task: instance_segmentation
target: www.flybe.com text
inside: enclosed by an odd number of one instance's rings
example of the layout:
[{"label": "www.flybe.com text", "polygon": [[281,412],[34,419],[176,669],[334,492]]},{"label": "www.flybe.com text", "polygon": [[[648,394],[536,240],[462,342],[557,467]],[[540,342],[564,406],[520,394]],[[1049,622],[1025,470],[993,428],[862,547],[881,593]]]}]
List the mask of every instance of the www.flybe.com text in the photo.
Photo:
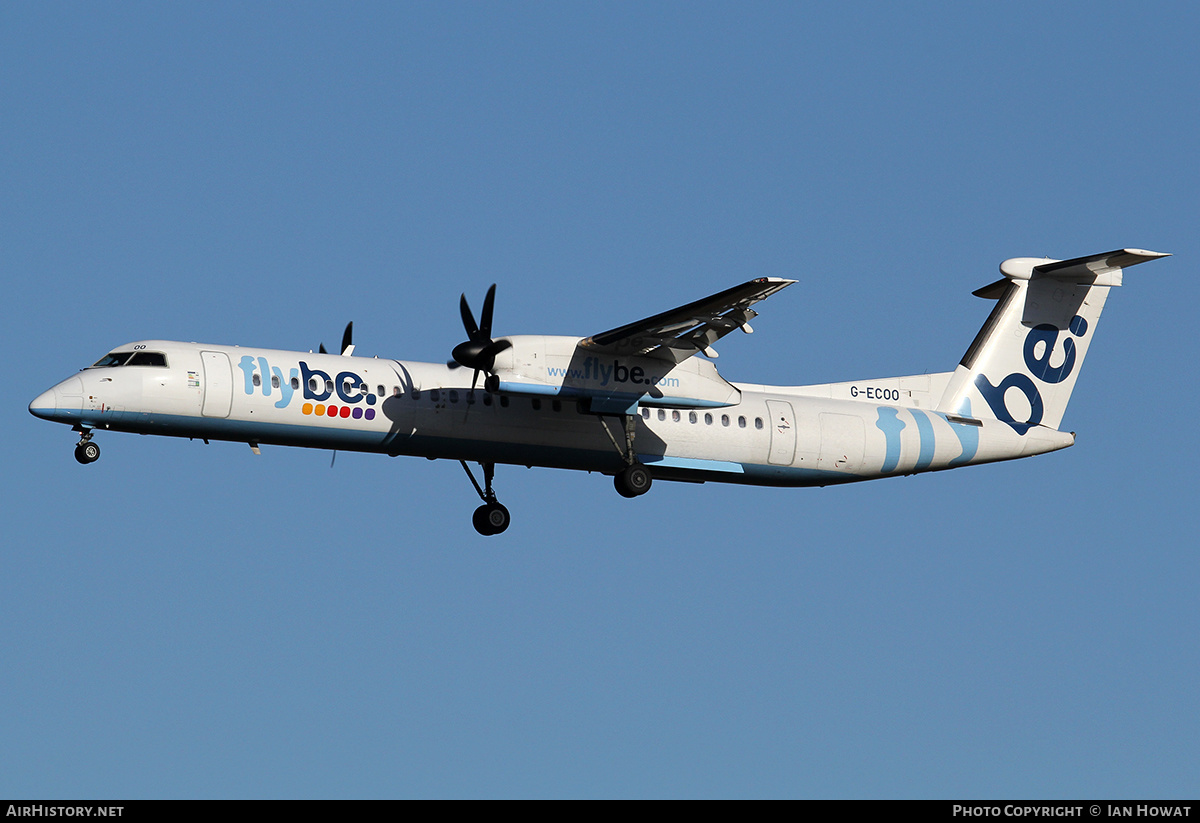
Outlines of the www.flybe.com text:
[{"label": "www.flybe.com text", "polygon": [[680,384],[678,378],[647,375],[641,366],[627,366],[614,359],[611,364],[603,363],[596,357],[586,357],[579,368],[547,367],[547,373],[552,378],[564,378],[570,380],[598,381],[600,386],[606,386],[612,383],[627,383],[637,385],[656,385],[660,387],[676,387]]}]

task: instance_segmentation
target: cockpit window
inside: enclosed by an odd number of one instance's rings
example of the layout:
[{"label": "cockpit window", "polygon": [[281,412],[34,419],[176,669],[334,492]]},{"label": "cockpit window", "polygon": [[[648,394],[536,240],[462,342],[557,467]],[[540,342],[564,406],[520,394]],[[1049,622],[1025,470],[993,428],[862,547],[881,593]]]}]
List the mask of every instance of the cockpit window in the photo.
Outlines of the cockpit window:
[{"label": "cockpit window", "polygon": [[127,360],[132,356],[133,352],[111,352],[91,366],[94,368],[111,367],[124,365]]},{"label": "cockpit window", "polygon": [[164,353],[139,351],[137,352],[112,352],[94,364],[92,368],[116,367],[121,366],[146,366],[167,367],[167,362]]},{"label": "cockpit window", "polygon": [[165,355],[161,353],[140,351],[135,353],[132,358],[126,365],[135,366],[150,366],[167,367]]}]

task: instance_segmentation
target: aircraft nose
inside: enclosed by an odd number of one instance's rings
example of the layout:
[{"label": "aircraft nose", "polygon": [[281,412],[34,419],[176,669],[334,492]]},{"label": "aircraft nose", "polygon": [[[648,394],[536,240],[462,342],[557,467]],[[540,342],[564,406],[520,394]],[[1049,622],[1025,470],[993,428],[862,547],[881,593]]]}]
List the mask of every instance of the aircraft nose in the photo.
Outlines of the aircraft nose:
[{"label": "aircraft nose", "polygon": [[32,401],[29,406],[30,412],[39,418],[61,422],[69,422],[78,418],[82,409],[83,399],[83,383],[77,375],[61,382],[44,392]]},{"label": "aircraft nose", "polygon": [[58,408],[58,400],[56,390],[52,388],[37,396],[29,405],[29,409],[30,413],[37,417],[44,419],[53,419],[54,415]]}]

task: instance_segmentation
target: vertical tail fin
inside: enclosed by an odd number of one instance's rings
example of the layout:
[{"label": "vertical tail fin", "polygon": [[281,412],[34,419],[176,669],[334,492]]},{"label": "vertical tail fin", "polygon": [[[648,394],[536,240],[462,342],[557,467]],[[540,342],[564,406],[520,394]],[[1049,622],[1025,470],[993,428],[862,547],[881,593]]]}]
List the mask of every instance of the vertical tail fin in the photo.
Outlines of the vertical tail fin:
[{"label": "vertical tail fin", "polygon": [[956,369],[938,406],[944,413],[965,417],[990,417],[1006,423],[1023,436],[1032,426],[1058,428],[1111,287],[1121,286],[1123,268],[1169,255],[1136,249],[1124,249],[1065,261],[1031,258],[1015,258],[1004,261],[999,268],[1006,278],[974,292],[979,296],[999,301]]}]

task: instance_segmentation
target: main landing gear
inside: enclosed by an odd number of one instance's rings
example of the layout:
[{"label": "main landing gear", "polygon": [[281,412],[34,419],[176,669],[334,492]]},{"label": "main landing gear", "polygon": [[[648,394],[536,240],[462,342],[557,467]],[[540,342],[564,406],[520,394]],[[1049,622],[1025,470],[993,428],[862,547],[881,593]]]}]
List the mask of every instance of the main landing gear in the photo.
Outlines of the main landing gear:
[{"label": "main landing gear", "polygon": [[100,457],[100,449],[98,445],[92,441],[93,434],[90,429],[81,431],[81,438],[74,451],[75,459],[80,463],[85,465],[95,462]]},{"label": "main landing gear", "polygon": [[494,476],[494,463],[481,463],[484,473],[485,486],[481,488],[466,462],[460,461],[472,484],[483,501],[482,505],[475,510],[472,517],[473,526],[480,534],[485,536],[499,534],[506,530],[512,519],[507,508],[499,503],[492,487]]},{"label": "main landing gear", "polygon": [[607,435],[624,459],[626,466],[614,476],[614,485],[617,492],[626,499],[640,496],[649,491],[652,483],[652,475],[645,465],[638,461],[634,447],[634,439],[637,416],[628,414],[622,416],[625,436],[625,446],[622,450],[602,416],[601,422]]},{"label": "main landing gear", "polygon": [[652,478],[649,471],[643,464],[635,461],[614,476],[614,485],[618,493],[627,498],[633,498],[648,492],[651,486]]}]

